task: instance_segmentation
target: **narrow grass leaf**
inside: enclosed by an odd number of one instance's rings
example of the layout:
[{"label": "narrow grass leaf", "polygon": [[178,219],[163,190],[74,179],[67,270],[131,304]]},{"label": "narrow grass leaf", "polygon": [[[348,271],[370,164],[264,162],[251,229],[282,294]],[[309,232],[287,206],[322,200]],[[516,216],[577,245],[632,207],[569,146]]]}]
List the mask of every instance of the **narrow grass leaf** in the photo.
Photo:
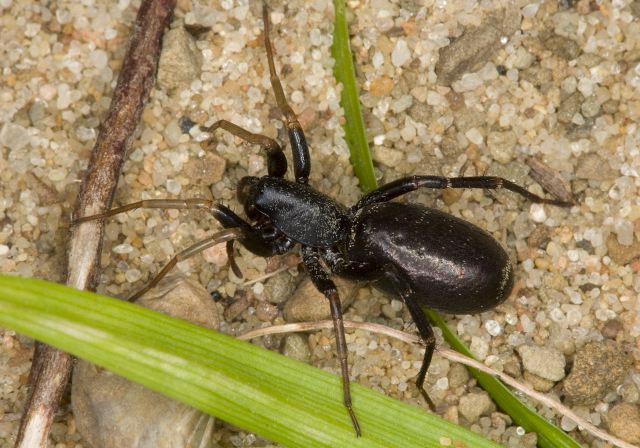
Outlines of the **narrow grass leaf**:
[{"label": "narrow grass leaf", "polygon": [[340,380],[337,376],[219,333],[122,301],[39,280],[0,276],[0,326],[12,329],[66,351],[242,428],[289,447],[439,447],[447,443],[484,448],[498,446],[478,435],[423,411],[356,384],[352,385],[354,407],[363,429],[363,437],[356,438],[342,401]]},{"label": "narrow grass leaf", "polygon": [[366,192],[376,189],[376,182],[363,119],[360,107],[358,85],[356,80],[355,71],[350,45],[346,11],[344,0],[334,0],[335,17],[332,50],[332,55],[335,60],[334,73],[335,79],[343,85],[340,103],[345,113],[345,138],[351,154],[351,161],[354,171],[360,182],[361,189]]}]

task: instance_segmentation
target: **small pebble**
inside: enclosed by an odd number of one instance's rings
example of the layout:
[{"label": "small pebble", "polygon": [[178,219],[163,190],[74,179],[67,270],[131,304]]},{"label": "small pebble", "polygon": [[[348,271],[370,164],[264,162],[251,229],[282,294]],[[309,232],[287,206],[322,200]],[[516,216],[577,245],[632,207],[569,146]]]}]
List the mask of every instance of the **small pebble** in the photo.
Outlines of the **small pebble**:
[{"label": "small pebble", "polygon": [[622,403],[614,407],[608,412],[606,420],[609,428],[612,434],[632,444],[640,444],[640,411],[636,405],[626,403]]},{"label": "small pebble", "polygon": [[281,352],[284,355],[297,360],[308,363],[311,358],[311,351],[309,345],[307,336],[300,334],[288,334],[283,340]]},{"label": "small pebble", "polygon": [[585,345],[576,352],[572,369],[564,381],[564,390],[567,397],[572,403],[590,406],[596,403],[604,397],[606,393],[612,390],[622,382],[630,365],[630,360],[623,350],[614,343],[609,341],[591,342]]},{"label": "small pebble", "polygon": [[411,52],[408,47],[407,42],[403,39],[398,39],[392,53],[391,58],[392,64],[397,67],[401,67],[409,61],[411,57]]},{"label": "small pebble", "polygon": [[459,401],[458,408],[461,415],[470,423],[476,422],[480,416],[489,414],[495,407],[486,392],[480,392],[476,393],[470,393],[462,396]]},{"label": "small pebble", "polygon": [[[330,318],[330,309],[328,299],[316,289],[309,277],[305,277],[295,290],[285,305],[283,312],[286,322],[295,322],[316,321]],[[357,287],[357,283],[338,277],[334,277],[333,280],[337,286],[343,310],[350,305],[353,301]]]},{"label": "small pebble", "polygon": [[297,283],[297,279],[287,272],[281,272],[265,281],[263,293],[265,300],[272,303],[277,304],[287,301],[296,288]]},{"label": "small pebble", "polygon": [[277,317],[278,313],[278,308],[272,304],[266,302],[260,301],[256,306],[256,317],[261,321],[266,322],[270,322]]},{"label": "small pebble", "polygon": [[542,378],[552,381],[558,381],[565,377],[565,359],[563,354],[556,350],[544,347],[540,347],[531,345],[522,345],[517,350],[522,359],[523,366],[525,370]]}]

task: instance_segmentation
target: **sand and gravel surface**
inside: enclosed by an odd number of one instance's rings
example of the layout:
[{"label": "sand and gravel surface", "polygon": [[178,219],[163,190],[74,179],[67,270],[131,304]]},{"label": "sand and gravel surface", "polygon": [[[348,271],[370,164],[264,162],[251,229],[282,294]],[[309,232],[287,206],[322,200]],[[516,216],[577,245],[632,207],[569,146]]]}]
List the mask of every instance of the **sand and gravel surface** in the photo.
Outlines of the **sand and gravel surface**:
[{"label": "sand and gravel surface", "polygon": [[[537,194],[546,194],[540,185],[561,195],[573,194],[578,204],[570,208],[533,205],[511,192],[418,191],[402,199],[449,211],[486,229],[505,246],[515,263],[516,282],[512,298],[493,311],[473,316],[449,316],[450,323],[479,359],[565,401],[586,419],[635,443],[640,443],[640,317],[637,304],[640,291],[640,129],[640,1],[512,1],[474,1],[349,1],[352,42],[365,120],[379,183],[415,173],[446,175],[498,175],[518,182]],[[138,2],[93,0],[48,2],[0,0],[0,273],[62,281],[69,216],[102,118],[108,109]],[[149,198],[214,198],[242,213],[234,194],[239,177],[266,173],[265,159],[260,151],[219,130],[211,142],[197,127],[224,118],[248,129],[287,141],[270,87],[261,35],[260,2],[224,0],[218,3],[180,0],[165,46],[158,77],[124,167],[115,201],[116,205]],[[331,53],[333,6],[328,0],[293,1],[271,5],[276,57],[286,94],[299,116],[312,150],[311,184],[348,206],[361,196],[349,159]],[[214,248],[179,264],[177,270],[198,281],[217,297],[222,331],[233,334],[286,321],[280,304],[304,277],[294,256],[265,260],[240,249],[237,259],[246,279],[231,274],[224,249]],[[99,293],[124,297],[144,285],[176,252],[219,228],[215,221],[201,212],[135,210],[107,222]],[[499,412],[464,370],[436,355],[426,382],[440,414],[509,447],[534,446],[536,439]],[[421,350],[373,333],[355,332],[347,334],[354,380],[402,400],[425,406],[413,383],[421,362]],[[33,342],[9,330],[0,330],[0,446],[12,446],[24,400]],[[361,288],[346,315],[347,319],[375,321],[412,332],[416,330],[404,305],[369,288]],[[326,331],[300,337],[269,337],[256,343],[301,357],[321,368],[337,371],[333,334]],[[67,397],[54,425],[50,439],[57,448],[88,446],[78,432]],[[269,446],[265,440],[218,422],[214,441],[220,447]],[[541,407],[538,411],[572,434],[583,446],[605,447],[567,419]],[[277,272],[271,279],[244,284],[248,280]]]}]

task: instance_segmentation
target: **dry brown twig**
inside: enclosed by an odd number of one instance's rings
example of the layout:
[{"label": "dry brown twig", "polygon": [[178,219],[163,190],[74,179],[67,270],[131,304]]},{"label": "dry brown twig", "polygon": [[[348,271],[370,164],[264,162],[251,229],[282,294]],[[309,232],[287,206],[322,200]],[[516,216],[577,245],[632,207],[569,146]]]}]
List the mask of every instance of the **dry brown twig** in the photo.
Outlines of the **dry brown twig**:
[{"label": "dry brown twig", "polygon": [[[129,48],[125,57],[108,113],[101,127],[74,211],[74,216],[83,216],[102,212],[110,207],[125,156],[154,82],[164,31],[169,26],[176,0],[142,0],[133,29]],[[37,342],[29,378],[30,391],[21,422],[15,446],[21,448],[46,447],[48,434],[61,397],[69,380],[72,367],[71,355]],[[67,277],[66,284],[78,289],[95,290],[99,275],[99,264],[104,228],[102,221],[93,221],[72,229],[68,244]]]},{"label": "dry brown twig", "polygon": [[[497,377],[505,383],[563,415],[567,416],[582,428],[595,436],[620,448],[638,448],[638,447],[611,435],[585,420],[570,409],[559,402],[535,390],[504,373],[493,369],[476,360],[461,354],[453,350],[438,346],[435,351],[448,360],[461,363]],[[242,340],[248,340],[262,336],[274,334],[311,331],[323,329],[333,329],[333,321],[327,320],[315,322],[305,322],[273,326],[251,331],[237,337]],[[383,325],[363,322],[344,321],[345,328],[365,330],[372,333],[383,334],[410,344],[423,344],[420,338],[416,335],[406,333]]]}]

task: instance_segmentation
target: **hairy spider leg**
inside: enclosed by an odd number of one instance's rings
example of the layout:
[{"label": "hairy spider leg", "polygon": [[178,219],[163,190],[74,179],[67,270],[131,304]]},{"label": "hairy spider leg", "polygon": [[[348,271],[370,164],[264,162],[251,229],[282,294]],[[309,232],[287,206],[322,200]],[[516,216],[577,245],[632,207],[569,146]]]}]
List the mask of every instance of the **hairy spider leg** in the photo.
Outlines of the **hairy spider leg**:
[{"label": "hairy spider leg", "polygon": [[326,270],[322,267],[319,254],[317,249],[305,246],[302,249],[303,262],[315,287],[329,300],[334,329],[336,336],[336,343],[338,358],[340,363],[343,389],[343,401],[351,419],[357,436],[361,436],[361,431],[360,426],[353,409],[350,391],[350,384],[347,355],[347,349],[341,304],[335,283],[331,280]]},{"label": "hairy spider leg", "polygon": [[192,245],[176,254],[161,270],[154,278],[141,289],[126,300],[132,302],[157,285],[160,281],[177,263],[203,251],[217,244],[230,241],[238,238],[241,234],[241,230],[235,228],[233,229],[226,229],[216,233],[211,236]]},{"label": "hairy spider leg", "polygon": [[414,175],[399,179],[381,186],[362,197],[352,209],[354,211],[375,203],[385,202],[402,195],[416,190],[420,188],[447,189],[445,188],[476,188],[493,190],[502,188],[516,193],[535,203],[541,203],[559,206],[568,206],[575,205],[571,202],[564,201],[557,199],[550,199],[541,197],[529,191],[523,187],[506,179],[499,177],[487,176],[465,177],[455,177],[451,178],[439,176]]},{"label": "hairy spider leg", "polygon": [[189,210],[204,209],[211,211],[216,208],[215,204],[210,200],[197,198],[191,199],[159,199],[143,200],[135,202],[111,209],[102,213],[88,216],[78,217],[71,222],[71,227],[85,222],[102,219],[140,208],[157,209],[191,209]]},{"label": "hairy spider leg", "polygon": [[281,178],[284,176],[287,170],[287,161],[281,146],[273,139],[267,136],[253,133],[233,123],[226,120],[218,120],[210,126],[203,128],[203,131],[212,132],[219,128],[224,130],[245,141],[251,144],[258,144],[267,154],[267,169],[269,176]]},{"label": "hairy spider leg", "polygon": [[[110,217],[139,208],[158,209],[187,209],[192,210],[205,209],[229,231],[234,237],[224,237],[225,232],[219,232],[207,239],[193,245],[176,255],[160,272],[151,282],[129,299],[131,302],[157,284],[177,262],[196,254],[218,243],[226,242],[226,249],[231,267],[235,275],[242,279],[242,273],[236,263],[233,248],[233,241],[239,239],[251,252],[264,256],[270,256],[280,252],[281,242],[267,239],[262,233],[260,229],[254,227],[237,215],[227,207],[221,204],[216,204],[210,200],[198,198],[190,199],[153,199],[140,201],[114,208],[105,212],[88,216],[80,217],[72,221],[70,225],[74,226],[91,221]],[[222,235],[220,241],[212,242],[218,235]]]},{"label": "hairy spider leg", "polygon": [[301,126],[295,113],[286,100],[281,82],[275,68],[272,45],[270,39],[270,25],[268,8],[265,2],[263,3],[264,40],[270,74],[270,79],[275,96],[277,104],[283,116],[283,120],[287,128],[293,156],[293,162],[294,174],[296,182],[306,184],[310,173],[311,165],[310,157],[307,143]]}]

